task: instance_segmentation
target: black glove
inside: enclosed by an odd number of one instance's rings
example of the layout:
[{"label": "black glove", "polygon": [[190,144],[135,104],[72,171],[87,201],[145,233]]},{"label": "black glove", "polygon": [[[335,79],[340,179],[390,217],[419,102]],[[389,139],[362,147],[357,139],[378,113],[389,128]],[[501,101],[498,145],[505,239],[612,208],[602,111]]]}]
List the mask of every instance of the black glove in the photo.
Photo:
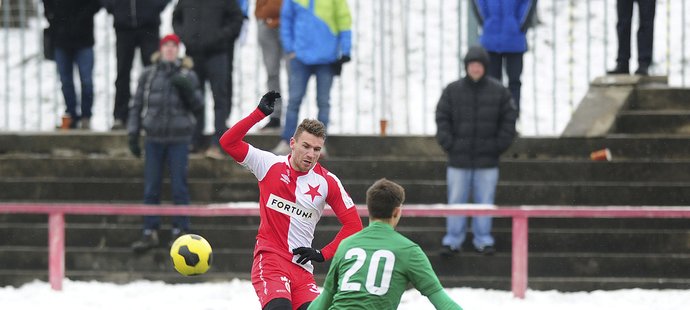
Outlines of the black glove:
[{"label": "black glove", "polygon": [[306,264],[308,261],[323,262],[326,260],[320,251],[316,249],[307,247],[299,247],[292,250],[293,255],[300,255],[296,262],[299,264]]},{"label": "black glove", "polygon": [[194,95],[195,90],[191,80],[182,73],[177,73],[171,77],[171,82],[173,86],[177,89],[181,96],[184,103],[188,110],[191,110],[192,107],[192,103],[194,99]]},{"label": "black glove", "polygon": [[341,56],[336,62],[332,64],[332,68],[334,75],[338,76],[341,74],[343,65],[351,60],[350,56],[344,55],[345,56]]},{"label": "black glove", "polygon": [[275,106],[276,103],[281,97],[280,93],[272,90],[268,92],[261,98],[259,105],[258,103],[258,109],[262,111],[266,116],[268,116],[273,113]]},{"label": "black glove", "polygon": [[128,139],[129,144],[129,148],[131,152],[134,156],[138,158],[141,157],[141,149],[139,143],[139,136],[137,135],[129,135],[129,141]]}]

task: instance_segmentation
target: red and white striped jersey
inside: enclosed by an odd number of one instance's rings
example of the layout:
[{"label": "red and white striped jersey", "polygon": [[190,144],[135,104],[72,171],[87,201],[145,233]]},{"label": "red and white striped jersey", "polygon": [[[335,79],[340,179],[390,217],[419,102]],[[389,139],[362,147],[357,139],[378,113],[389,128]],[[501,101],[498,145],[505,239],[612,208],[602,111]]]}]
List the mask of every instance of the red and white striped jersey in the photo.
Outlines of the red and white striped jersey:
[{"label": "red and white striped jersey", "polygon": [[[289,163],[289,156],[278,156],[251,146],[242,140],[249,128],[266,116],[258,109],[226,132],[220,140],[222,148],[237,161],[248,169],[257,177],[260,194],[259,204],[261,221],[258,232],[255,252],[266,251],[276,253],[296,264],[297,256],[292,254],[292,249],[299,247],[312,247],[315,228],[327,204],[333,209],[343,226],[332,242],[321,249],[324,258],[329,259],[333,257],[340,241],[350,235],[362,229],[362,224],[352,200],[337,177],[317,163],[311,170],[304,172],[294,170]],[[301,266],[313,273],[313,267],[310,262]]]}]

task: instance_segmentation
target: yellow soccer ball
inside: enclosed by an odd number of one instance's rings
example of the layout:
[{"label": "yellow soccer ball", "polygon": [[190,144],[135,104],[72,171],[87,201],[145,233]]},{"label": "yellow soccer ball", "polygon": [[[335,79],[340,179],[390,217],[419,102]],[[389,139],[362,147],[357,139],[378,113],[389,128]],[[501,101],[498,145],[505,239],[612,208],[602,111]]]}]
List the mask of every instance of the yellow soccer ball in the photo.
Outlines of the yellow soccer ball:
[{"label": "yellow soccer ball", "polygon": [[170,254],[174,267],[180,274],[187,276],[199,275],[207,272],[211,265],[212,261],[212,249],[208,241],[196,234],[186,234],[177,238],[171,247]]}]

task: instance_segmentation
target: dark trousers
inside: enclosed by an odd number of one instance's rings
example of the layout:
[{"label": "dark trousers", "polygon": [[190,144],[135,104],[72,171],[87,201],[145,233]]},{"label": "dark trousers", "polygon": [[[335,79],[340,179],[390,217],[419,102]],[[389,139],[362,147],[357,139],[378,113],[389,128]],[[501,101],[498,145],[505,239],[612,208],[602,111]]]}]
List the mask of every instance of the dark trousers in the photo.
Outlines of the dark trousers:
[{"label": "dark trousers", "polygon": [[[209,80],[214,102],[214,136],[212,140],[212,145],[219,145],[219,140],[223,133],[228,129],[226,123],[231,110],[228,88],[228,57],[227,52],[222,52],[211,54],[192,54],[188,55],[194,60],[194,70],[198,77],[202,90],[205,90],[205,82]],[[205,127],[205,112],[202,117],[197,120],[197,126],[192,143],[197,147],[201,145],[203,140],[203,130]]]},{"label": "dark trousers", "polygon": [[505,62],[505,70],[508,77],[508,87],[511,93],[515,105],[519,114],[520,108],[521,84],[521,76],[523,69],[523,53],[501,53],[489,52],[490,60],[488,71],[488,75],[502,81],[503,66]]},{"label": "dark trousers", "polygon": [[[81,117],[88,118],[92,117],[92,108],[94,95],[92,78],[94,65],[94,52],[92,46],[80,49],[75,49],[55,48],[55,59],[62,86],[62,91],[66,105],[66,112],[73,120],[72,124],[73,128]],[[79,73],[81,92],[81,98],[80,113],[77,111],[78,103],[75,87],[73,74],[75,64]]]},{"label": "dark trousers", "polygon": [[[233,67],[235,50],[235,46],[234,41],[230,46],[227,53],[227,103],[229,107],[228,114],[228,118],[229,116],[232,105],[233,89]],[[221,137],[219,135],[218,139]],[[221,135],[222,137],[222,132]]]},{"label": "dark trousers", "polygon": [[116,91],[113,115],[115,119],[121,120],[126,124],[128,113],[129,102],[131,97],[130,82],[131,71],[136,48],[139,48],[141,59],[145,67],[151,65],[151,55],[158,49],[159,35],[159,31],[158,26],[128,30],[116,30],[116,47],[117,69],[117,77],[115,83]]},{"label": "dark trousers", "polygon": [[617,62],[619,66],[627,67],[629,64],[631,44],[631,33],[633,9],[633,3],[637,1],[640,22],[637,34],[638,56],[638,66],[647,68],[652,62],[653,41],[654,23],[656,0],[617,0],[617,13],[618,17],[617,28],[617,32],[619,44],[618,49]]},{"label": "dark trousers", "polygon": [[[190,199],[187,183],[188,155],[189,154],[188,143],[160,143],[147,141],[145,144],[145,175],[144,204],[160,204],[161,200],[161,186],[163,178],[164,167],[167,165],[169,172],[172,188],[172,193],[173,203],[177,205],[189,205]],[[175,216],[173,219],[173,227],[185,231],[189,231],[190,221],[189,216]],[[156,230],[160,228],[160,216],[144,216],[144,229],[152,230]]]}]

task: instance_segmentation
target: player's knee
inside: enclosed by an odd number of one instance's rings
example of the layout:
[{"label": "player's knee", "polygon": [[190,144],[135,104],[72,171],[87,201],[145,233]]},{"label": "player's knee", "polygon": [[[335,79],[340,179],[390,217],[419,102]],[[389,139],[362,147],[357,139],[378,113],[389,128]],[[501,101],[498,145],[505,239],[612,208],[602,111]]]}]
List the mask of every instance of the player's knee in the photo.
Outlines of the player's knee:
[{"label": "player's knee", "polygon": [[285,298],[277,298],[268,302],[263,309],[264,310],[292,310],[292,305],[290,300]]}]

